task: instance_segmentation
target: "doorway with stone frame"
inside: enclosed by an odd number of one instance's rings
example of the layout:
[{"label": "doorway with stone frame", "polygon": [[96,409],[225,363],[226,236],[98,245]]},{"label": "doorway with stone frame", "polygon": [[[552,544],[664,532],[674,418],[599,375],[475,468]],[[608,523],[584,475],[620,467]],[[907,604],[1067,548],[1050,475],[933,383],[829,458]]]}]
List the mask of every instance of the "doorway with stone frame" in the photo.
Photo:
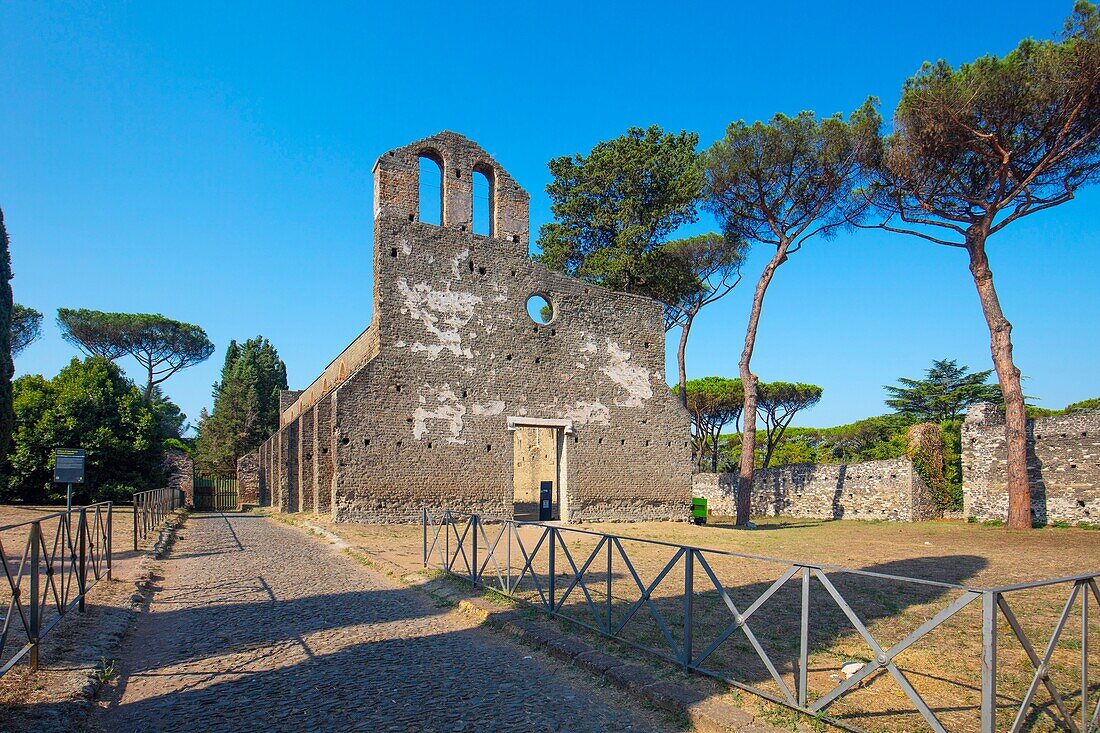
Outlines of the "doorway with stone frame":
[{"label": "doorway with stone frame", "polygon": [[509,418],[508,426],[513,435],[513,518],[525,521],[539,521],[540,494],[542,483],[548,481],[552,483],[550,512],[552,520],[568,520],[568,512],[564,489],[565,469],[566,434],[572,431],[572,424],[568,421],[558,421],[534,419]]}]

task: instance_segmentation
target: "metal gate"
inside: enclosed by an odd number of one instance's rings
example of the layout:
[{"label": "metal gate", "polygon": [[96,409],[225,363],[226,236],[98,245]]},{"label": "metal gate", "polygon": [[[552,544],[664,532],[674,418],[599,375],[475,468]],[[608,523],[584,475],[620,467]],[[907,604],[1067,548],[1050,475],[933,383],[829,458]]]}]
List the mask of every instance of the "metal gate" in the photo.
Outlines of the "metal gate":
[{"label": "metal gate", "polygon": [[238,507],[238,487],[236,479],[207,478],[195,477],[194,482],[194,509],[199,510],[232,511]]}]

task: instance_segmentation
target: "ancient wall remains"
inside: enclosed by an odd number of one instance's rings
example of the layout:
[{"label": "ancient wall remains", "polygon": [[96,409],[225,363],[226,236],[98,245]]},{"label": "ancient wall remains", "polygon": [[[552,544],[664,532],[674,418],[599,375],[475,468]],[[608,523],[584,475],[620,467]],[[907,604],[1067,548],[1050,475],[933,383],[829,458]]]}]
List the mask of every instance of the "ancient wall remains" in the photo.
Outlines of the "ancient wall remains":
[{"label": "ancient wall remains", "polygon": [[164,462],[166,477],[166,487],[183,491],[185,505],[193,507],[194,489],[194,462],[191,456],[182,450],[170,449],[165,451]]},{"label": "ancient wall remains", "polygon": [[236,471],[238,494],[238,507],[260,506],[260,495],[261,473],[259,452],[255,451],[238,458]]},{"label": "ancient wall remains", "polygon": [[[416,521],[423,505],[514,516],[515,429],[537,426],[555,432],[559,515],[568,521],[686,518],[691,491],[689,418],[665,384],[663,313],[656,301],[591,286],[535,264],[528,256],[528,196],[510,176],[478,145],[454,133],[443,133],[382,155],[375,166],[374,305],[372,324],[304,392],[283,395],[280,432],[269,441],[272,505],[291,511],[316,506],[340,521]],[[441,168],[441,226],[422,222],[419,207],[419,168],[424,157]],[[473,176],[484,175],[488,184],[488,236],[474,233]],[[528,316],[527,300],[538,295],[550,302],[547,323]]]},{"label": "ancient wall remains", "polygon": [[[752,516],[789,516],[806,518],[917,521],[938,516],[930,492],[907,457],[852,464],[797,464],[772,467],[755,472],[751,506]],[[709,510],[714,514],[732,516],[736,514],[735,494],[738,476],[734,473],[700,473],[693,477],[694,496],[707,497]]]},{"label": "ancient wall remains", "polygon": [[[1100,522],[1100,411],[1028,419],[1028,470],[1031,492],[1033,520],[1038,523],[1065,522]],[[1006,445],[1003,414],[995,405],[984,403],[971,406],[963,423],[962,442],[964,509],[966,514],[983,520],[1007,518]]]}]

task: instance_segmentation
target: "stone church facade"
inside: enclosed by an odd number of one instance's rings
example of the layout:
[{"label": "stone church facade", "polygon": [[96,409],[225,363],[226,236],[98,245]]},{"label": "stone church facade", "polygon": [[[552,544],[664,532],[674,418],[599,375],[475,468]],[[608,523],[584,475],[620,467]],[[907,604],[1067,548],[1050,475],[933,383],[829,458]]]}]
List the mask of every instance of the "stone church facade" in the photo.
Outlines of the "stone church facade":
[{"label": "stone church facade", "polygon": [[[417,521],[422,507],[443,507],[501,517],[518,516],[537,494],[535,483],[551,482],[552,518],[573,521],[679,519],[687,516],[691,494],[689,417],[666,386],[662,306],[650,299],[611,291],[570,278],[534,263],[529,256],[528,194],[480,146],[457,134],[444,132],[383,154],[374,166],[374,304],[371,323],[305,391],[284,393],[279,431],[243,464],[255,466],[260,500],[284,511],[330,512],[336,521]],[[439,226],[421,221],[419,175],[423,158],[441,169],[439,200]],[[473,232],[474,176],[483,176],[488,185],[488,237]],[[531,298],[544,305],[529,316]]]}]

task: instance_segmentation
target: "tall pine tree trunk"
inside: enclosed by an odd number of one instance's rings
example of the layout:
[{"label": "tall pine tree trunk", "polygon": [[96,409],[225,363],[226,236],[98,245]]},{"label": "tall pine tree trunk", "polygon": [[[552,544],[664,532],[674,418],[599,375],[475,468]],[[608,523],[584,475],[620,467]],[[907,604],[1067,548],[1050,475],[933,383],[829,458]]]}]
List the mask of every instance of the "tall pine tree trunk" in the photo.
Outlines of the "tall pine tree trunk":
[{"label": "tall pine tree trunk", "polygon": [[757,376],[751,372],[750,363],[754,348],[764,296],[777,268],[786,260],[789,242],[783,241],[777,248],[776,253],[763,271],[756,286],[752,308],[746,332],[744,347],[739,364],[739,369],[744,391],[744,424],[742,432],[738,487],[736,506],[736,525],[747,524],[750,519],[756,436]]},{"label": "tall pine tree trunk", "polygon": [[678,365],[679,395],[681,403],[686,409],[687,405],[686,384],[686,348],[694,314],[686,313],[677,352]]},{"label": "tall pine tree trunk", "polygon": [[1032,525],[1030,489],[1027,468],[1026,414],[1019,370],[1014,363],[1011,336],[1012,326],[1003,313],[995,288],[985,249],[987,233],[985,226],[975,225],[967,234],[966,240],[972,274],[991,336],[991,353],[1005,405],[1005,431],[1007,447],[1006,475],[1009,502],[1007,526],[1017,529],[1029,529]]}]

